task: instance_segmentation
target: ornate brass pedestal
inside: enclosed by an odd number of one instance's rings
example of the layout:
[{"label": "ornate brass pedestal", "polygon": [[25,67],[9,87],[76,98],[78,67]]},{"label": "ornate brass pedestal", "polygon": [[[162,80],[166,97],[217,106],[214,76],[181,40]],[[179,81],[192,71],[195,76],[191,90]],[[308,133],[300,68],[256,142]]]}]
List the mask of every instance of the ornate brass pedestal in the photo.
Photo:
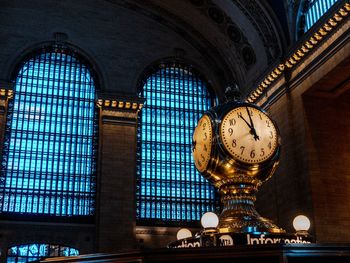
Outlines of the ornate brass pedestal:
[{"label": "ornate brass pedestal", "polygon": [[235,183],[227,184],[219,188],[222,196],[223,210],[219,218],[219,224],[218,228],[220,233],[258,233],[256,232],[265,233],[285,233],[285,231],[274,224],[270,220],[260,216],[258,212],[255,210],[254,203],[256,199],[255,195],[257,191],[258,187],[261,183],[254,180],[250,180],[250,183],[245,183],[244,176],[236,177]]},{"label": "ornate brass pedestal", "polygon": [[219,190],[224,207],[219,219],[218,229],[220,233],[266,233],[277,234],[286,232],[278,227],[269,220],[260,216],[253,206],[259,186],[273,175],[279,162],[280,150],[280,138],[277,126],[264,110],[252,104],[240,102],[234,99],[212,108],[203,115],[199,121],[193,136],[193,145],[192,152],[197,170],[215,187]]}]

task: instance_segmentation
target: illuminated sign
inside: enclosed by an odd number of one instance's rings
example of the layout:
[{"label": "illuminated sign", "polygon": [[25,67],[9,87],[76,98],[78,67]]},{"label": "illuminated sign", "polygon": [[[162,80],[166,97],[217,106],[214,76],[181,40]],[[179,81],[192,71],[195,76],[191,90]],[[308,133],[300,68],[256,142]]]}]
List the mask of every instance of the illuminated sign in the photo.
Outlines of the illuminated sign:
[{"label": "illuminated sign", "polygon": [[222,234],[202,235],[202,236],[183,239],[173,242],[168,245],[169,248],[192,248],[197,247],[222,246],[248,245],[254,245],[277,244],[303,244],[312,243],[312,238],[309,236],[300,236],[293,234],[278,234],[260,233],[256,234],[252,233],[245,234]]}]

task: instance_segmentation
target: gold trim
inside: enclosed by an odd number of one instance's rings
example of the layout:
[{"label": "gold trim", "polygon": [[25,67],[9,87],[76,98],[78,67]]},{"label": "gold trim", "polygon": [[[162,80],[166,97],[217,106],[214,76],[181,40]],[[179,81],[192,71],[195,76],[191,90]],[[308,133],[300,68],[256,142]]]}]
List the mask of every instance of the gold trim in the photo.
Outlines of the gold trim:
[{"label": "gold trim", "polygon": [[143,105],[143,100],[139,99],[141,101],[135,101],[123,99],[120,100],[116,99],[103,99],[101,98],[96,100],[96,105],[104,110],[114,111],[117,110],[137,111],[141,110],[144,104]]},{"label": "gold trim", "polygon": [[11,89],[0,89],[0,97],[6,97],[8,99],[12,99],[14,94],[13,90]]},{"label": "gold trim", "polygon": [[262,97],[263,91],[266,91],[277,78],[284,72],[286,68],[291,69],[300,63],[303,59],[304,55],[317,46],[328,33],[335,29],[339,22],[349,15],[350,9],[350,4],[345,2],[345,5],[337,10],[330,19],[321,26],[316,30],[313,36],[303,42],[300,46],[294,53],[287,58],[283,64],[281,64],[273,69],[271,71],[258,86],[250,93],[246,99],[246,102],[253,103]]}]

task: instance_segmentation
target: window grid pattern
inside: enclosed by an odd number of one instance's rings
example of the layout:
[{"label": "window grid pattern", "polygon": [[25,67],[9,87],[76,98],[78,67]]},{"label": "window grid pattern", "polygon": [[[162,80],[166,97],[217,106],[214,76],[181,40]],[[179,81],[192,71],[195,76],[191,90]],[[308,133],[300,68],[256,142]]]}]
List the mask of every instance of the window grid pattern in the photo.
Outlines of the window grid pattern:
[{"label": "window grid pattern", "polygon": [[55,48],[51,50],[45,50],[26,60],[19,71],[15,82],[14,97],[8,113],[7,132],[4,147],[2,164],[0,202],[0,212],[5,213],[22,213],[61,216],[82,216],[93,215],[94,211],[96,162],[95,158],[96,146],[96,132],[95,89],[93,79],[88,68],[78,60],[75,54],[64,48]]},{"label": "window grid pattern", "polygon": [[66,256],[79,256],[79,250],[70,247],[57,245],[47,244],[43,244],[37,243],[39,244],[29,244],[14,246],[8,249],[7,254],[7,263],[24,263],[28,262],[37,261],[43,258],[51,257]]},{"label": "window grid pattern", "polygon": [[138,134],[138,163],[137,218],[139,223],[164,224],[176,224],[176,222],[189,222],[198,221],[204,212],[216,210],[217,204],[216,191],[196,170],[192,158],[191,150],[192,134],[200,116],[213,105],[213,101],[203,80],[189,67],[179,64],[168,64],[162,66],[151,73],[145,82],[141,94],[147,100],[141,113]]},{"label": "window grid pattern", "polygon": [[308,9],[305,16],[306,16],[306,23],[305,25],[304,32],[307,32],[320,18],[324,14],[338,1],[336,0],[313,0],[311,1],[310,1]]}]

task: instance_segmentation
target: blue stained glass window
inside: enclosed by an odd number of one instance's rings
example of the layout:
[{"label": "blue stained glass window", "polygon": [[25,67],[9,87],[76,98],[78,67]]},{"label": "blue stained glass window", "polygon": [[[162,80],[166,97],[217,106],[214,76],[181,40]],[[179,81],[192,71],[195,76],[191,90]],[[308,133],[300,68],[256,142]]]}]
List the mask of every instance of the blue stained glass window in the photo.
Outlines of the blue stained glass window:
[{"label": "blue stained glass window", "polygon": [[63,47],[53,47],[41,51],[28,58],[20,67],[14,86],[14,99],[10,101],[8,113],[7,130],[3,151],[2,170],[0,181],[0,213],[21,213],[63,216],[86,216],[94,214],[96,159],[95,161],[96,134],[95,87],[89,68],[79,60],[76,54]]},{"label": "blue stained glass window", "polygon": [[306,10],[305,17],[305,23],[304,32],[306,32],[319,20],[321,16],[327,12],[338,0],[311,0],[306,2],[308,5],[307,12]]},{"label": "blue stained glass window", "polygon": [[147,76],[140,95],[146,99],[145,105],[141,113],[138,134],[138,159],[137,218],[140,224],[148,221],[152,224],[170,223],[180,221],[198,221],[204,212],[216,210],[217,202],[215,190],[196,170],[192,159],[191,148],[192,134],[200,116],[213,105],[214,100],[208,91],[206,84],[193,68],[185,65],[169,63],[160,65]]},{"label": "blue stained glass window", "polygon": [[14,246],[8,249],[7,254],[7,263],[24,263],[28,262],[37,261],[43,258],[51,257],[64,256],[79,256],[79,250],[70,247],[57,245],[47,244],[43,244],[39,243],[37,244],[29,244]]}]

